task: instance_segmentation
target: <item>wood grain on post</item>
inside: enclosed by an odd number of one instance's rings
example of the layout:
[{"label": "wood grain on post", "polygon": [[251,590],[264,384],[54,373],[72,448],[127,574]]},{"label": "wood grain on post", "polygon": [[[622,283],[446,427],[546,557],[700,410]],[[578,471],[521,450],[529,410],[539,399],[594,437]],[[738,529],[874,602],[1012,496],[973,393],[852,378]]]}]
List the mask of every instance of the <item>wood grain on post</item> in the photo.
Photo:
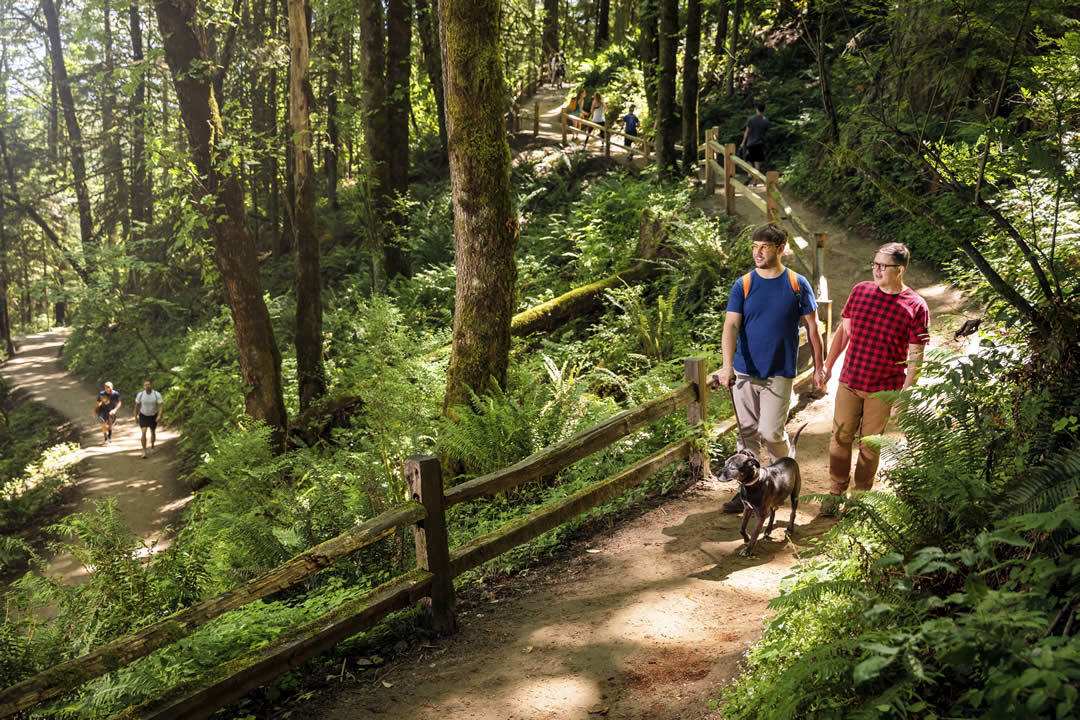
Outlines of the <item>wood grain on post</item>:
[{"label": "wood grain on post", "polygon": [[358,597],[344,601],[341,605],[296,628],[286,631],[267,645],[254,649],[205,672],[198,678],[170,689],[164,695],[129,708],[112,720],[138,719],[143,720],[196,720],[210,717],[219,709],[356,634],[373,627],[389,613],[407,608],[426,596],[431,586],[432,574],[415,568],[411,573],[396,578]]},{"label": "wood grain on post", "polygon": [[411,503],[386,512],[344,533],[298,555],[286,563],[232,590],[200,602],[73,660],[59,664],[0,691],[0,717],[9,715],[55,696],[120,667],[191,634],[196,628],[225,613],[255,600],[296,585],[338,560],[390,534],[398,527],[416,522],[425,517],[425,509],[420,505]]},{"label": "wood grain on post", "polygon": [[655,454],[602,481],[546,506],[525,517],[514,520],[495,531],[456,549],[451,554],[451,569],[455,577],[559,525],[568,520],[609,500],[641,482],[668,465],[689,456],[692,440],[682,439],[667,446]]},{"label": "wood grain on post", "polygon": [[485,495],[491,495],[517,486],[525,482],[554,473],[632,433],[646,424],[684,407],[696,398],[694,387],[688,384],[646,403],[624,411],[603,422],[582,431],[567,439],[540,451],[513,466],[482,476],[456,486],[446,491],[445,498],[447,507]]},{"label": "wood grain on post", "polygon": [[610,121],[606,116],[602,131],[604,135],[604,147],[605,157],[610,157],[611,140]]},{"label": "wood grain on post", "polygon": [[827,242],[827,233],[821,232],[814,234],[815,240],[815,262],[818,275],[815,289],[820,309],[824,311],[825,333],[824,340],[825,346],[823,351],[827,353],[832,331],[832,301],[830,297],[826,271],[826,261],[825,254]]},{"label": "wood grain on post", "polygon": [[724,148],[724,178],[725,210],[727,215],[735,215],[735,189],[732,183],[734,179],[735,171],[734,161],[735,147],[734,143],[727,143]]},{"label": "wood grain on post", "polygon": [[540,124],[540,104],[538,100],[534,105],[534,119],[533,132],[534,136],[538,136],[539,132]]},{"label": "wood grain on post", "polygon": [[513,115],[513,131],[516,135],[516,133],[520,132],[520,108],[515,104]]},{"label": "wood grain on post", "polygon": [[775,223],[779,221],[778,203],[772,191],[776,187],[778,190],[779,180],[779,173],[776,171],[768,171],[766,174],[766,214],[768,223]]},{"label": "wood grain on post", "polygon": [[715,127],[707,130],[706,134],[705,151],[705,167],[706,175],[705,188],[706,196],[710,197],[714,194],[716,181],[714,167],[713,167],[715,155],[711,142],[717,129]]},{"label": "wood grain on post", "polygon": [[456,618],[454,588],[449,569],[449,549],[445,515],[445,507],[441,471],[438,459],[431,456],[412,456],[405,463],[405,475],[413,501],[422,504],[426,511],[426,517],[414,526],[415,547],[417,567],[434,575],[428,607],[432,628],[437,634],[450,634],[456,631]]},{"label": "wood grain on post", "polygon": [[[707,361],[702,358],[686,358],[684,365],[684,379],[695,388],[696,395],[695,400],[687,405],[687,423],[691,426],[706,422],[707,416],[708,395],[709,391],[707,384]],[[694,477],[700,479],[710,475],[707,455],[701,451],[695,451],[690,458],[691,470]]]},{"label": "wood grain on post", "polygon": [[562,106],[560,114],[561,118],[562,142],[563,146],[567,145],[567,136],[568,132],[567,125],[567,116],[566,107]]}]

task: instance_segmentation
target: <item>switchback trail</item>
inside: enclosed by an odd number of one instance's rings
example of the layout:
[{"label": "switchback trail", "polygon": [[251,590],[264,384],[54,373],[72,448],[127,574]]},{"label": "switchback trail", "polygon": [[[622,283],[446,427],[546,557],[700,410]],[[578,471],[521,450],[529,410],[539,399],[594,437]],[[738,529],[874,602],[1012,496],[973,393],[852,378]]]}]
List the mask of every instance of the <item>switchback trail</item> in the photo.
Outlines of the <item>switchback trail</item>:
[{"label": "switchback trail", "polygon": [[[28,399],[44,403],[76,424],[83,450],[79,468],[76,511],[90,510],[91,500],[115,497],[125,521],[138,537],[149,543],[157,542],[160,550],[168,544],[163,531],[191,497],[189,489],[178,479],[176,461],[176,431],[159,425],[156,448],[148,458],[141,458],[140,431],[133,417],[135,394],[143,388],[118,388],[122,402],[110,446],[103,445],[100,425],[92,416],[94,400],[106,378],[96,387],[79,381],[64,370],[58,356],[68,333],[63,330],[18,337],[19,352],[0,366],[0,372],[15,391],[22,393]],[[85,579],[85,570],[70,554],[51,558],[49,574],[76,583]]]},{"label": "switchback trail", "polygon": [[[772,541],[759,539],[755,558],[739,558],[741,516],[723,514],[720,505],[732,496],[734,486],[711,487],[703,483],[576,547],[564,563],[526,572],[495,587],[484,587],[470,594],[471,604],[460,606],[460,632],[405,656],[375,671],[362,671],[349,661],[342,666],[340,690],[314,698],[303,707],[304,717],[337,720],[371,716],[393,720],[480,720],[589,718],[658,720],[721,717],[706,703],[715,690],[737,676],[740,658],[759,636],[782,578],[796,565],[795,547],[782,541],[787,512],[780,513]],[[813,229],[829,232],[827,274],[834,303],[834,327],[853,285],[870,277],[869,264],[879,243],[863,228],[848,228],[829,221],[810,207],[795,202],[794,211]],[[828,446],[837,371],[826,396],[807,403],[788,424],[793,429],[806,422],[797,453],[803,473],[803,494],[828,492]],[[967,303],[956,291],[915,257],[906,279],[928,302],[932,316],[931,347],[952,346],[951,333],[962,322]],[[833,526],[833,521],[819,518],[817,503],[801,503],[796,520],[796,545],[803,547]],[[561,141],[558,106],[568,91],[541,90],[541,135]],[[721,195],[699,202],[707,213],[722,212]],[[748,202],[740,198],[741,222],[758,224]]]}]

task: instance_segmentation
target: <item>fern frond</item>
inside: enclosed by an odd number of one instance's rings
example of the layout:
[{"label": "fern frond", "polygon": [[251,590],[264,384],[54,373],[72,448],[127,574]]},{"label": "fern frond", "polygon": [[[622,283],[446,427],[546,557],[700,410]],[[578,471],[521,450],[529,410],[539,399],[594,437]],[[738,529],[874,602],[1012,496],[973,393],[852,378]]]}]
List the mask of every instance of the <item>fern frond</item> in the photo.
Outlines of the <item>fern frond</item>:
[{"label": "fern frond", "polygon": [[1070,497],[1075,497],[1080,491],[1080,448],[1073,448],[1054,455],[1042,466],[1035,469],[1022,477],[1007,494],[999,511],[999,516],[1007,516],[1052,510]]},{"label": "fern frond", "polygon": [[873,591],[873,586],[868,583],[850,580],[834,580],[815,583],[786,592],[770,601],[769,607],[773,609],[779,609],[819,603],[826,594],[834,594],[845,597],[849,597],[861,593]]}]

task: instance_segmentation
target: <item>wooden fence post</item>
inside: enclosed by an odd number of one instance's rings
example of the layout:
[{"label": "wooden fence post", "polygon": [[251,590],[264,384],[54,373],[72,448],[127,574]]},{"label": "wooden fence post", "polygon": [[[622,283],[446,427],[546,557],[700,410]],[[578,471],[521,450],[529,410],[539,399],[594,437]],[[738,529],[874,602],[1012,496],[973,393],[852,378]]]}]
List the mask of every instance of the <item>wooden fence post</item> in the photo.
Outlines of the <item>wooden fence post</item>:
[{"label": "wooden fence post", "polygon": [[604,147],[605,157],[610,157],[611,143],[610,120],[606,117],[605,117],[603,130],[600,131],[604,133]]},{"label": "wooden fence post", "polygon": [[705,153],[706,181],[706,196],[710,197],[714,194],[716,181],[713,164],[715,161],[715,152],[710,144],[719,128],[714,127],[706,131]]},{"label": "wooden fence post", "polygon": [[539,101],[534,103],[534,117],[533,132],[534,136],[538,136],[539,132],[540,122],[540,105]]},{"label": "wooden fence post", "polygon": [[516,135],[520,130],[520,109],[515,103],[513,110],[513,131]]},{"label": "wooden fence post", "polygon": [[453,633],[456,629],[456,614],[453,582],[451,574],[443,492],[440,463],[437,458],[430,456],[412,456],[407,459],[405,466],[405,476],[413,499],[423,505],[426,511],[426,518],[414,526],[416,557],[417,566],[434,574],[430,599],[424,598],[423,602],[430,615],[432,629],[439,634]]},{"label": "wooden fence post", "polygon": [[827,234],[823,232],[815,233],[815,252],[814,271],[817,276],[815,280],[816,285],[815,289],[820,311],[824,313],[825,332],[823,352],[827,353],[832,331],[832,301],[829,295],[829,290],[826,276],[825,253],[827,238]]},{"label": "wooden fence post", "polygon": [[778,205],[771,191],[774,187],[778,189],[779,181],[779,173],[776,171],[767,171],[766,178],[765,194],[767,222],[772,223],[777,223],[779,218],[779,210]]},{"label": "wooden fence post", "polygon": [[643,147],[644,157],[646,164],[650,161],[650,155],[651,147],[650,142],[643,137],[642,141]]},{"label": "wooden fence post", "polygon": [[[704,358],[686,358],[684,365],[686,382],[694,384],[696,391],[696,400],[687,405],[687,423],[692,426],[705,421],[707,417],[708,394],[707,377],[707,364]],[[698,480],[711,475],[708,456],[704,451],[696,451],[691,455],[690,464],[693,477]]]},{"label": "wooden fence post", "polygon": [[725,210],[728,215],[735,215],[735,189],[731,182],[735,174],[735,166],[732,158],[735,154],[735,146],[732,142],[725,145],[724,174]]},{"label": "wooden fence post", "polygon": [[567,107],[563,106],[560,113],[561,119],[562,143],[563,147],[567,145],[567,136],[568,132],[567,125],[567,115],[566,108]]}]

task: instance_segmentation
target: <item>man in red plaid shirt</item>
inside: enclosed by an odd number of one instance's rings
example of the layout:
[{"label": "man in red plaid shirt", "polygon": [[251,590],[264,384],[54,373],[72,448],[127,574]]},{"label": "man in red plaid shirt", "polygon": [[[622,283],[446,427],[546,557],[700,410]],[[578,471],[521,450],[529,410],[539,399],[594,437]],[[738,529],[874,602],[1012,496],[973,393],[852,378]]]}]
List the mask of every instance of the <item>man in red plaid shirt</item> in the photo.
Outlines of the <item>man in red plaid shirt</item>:
[{"label": "man in red plaid shirt", "polygon": [[[831,494],[841,495],[848,489],[853,441],[857,431],[861,438],[882,433],[895,408],[873,393],[907,388],[914,384],[928,337],[929,312],[926,302],[903,282],[910,255],[909,249],[903,243],[889,243],[879,247],[872,264],[873,282],[860,282],[852,291],[842,312],[842,323],[835,335],[825,362],[825,376],[827,381],[838,358],[846,350],[835,402],[830,452]],[[872,489],[880,453],[861,440],[854,476],[855,490]],[[836,502],[825,502],[822,507],[822,515],[836,515]]]}]

